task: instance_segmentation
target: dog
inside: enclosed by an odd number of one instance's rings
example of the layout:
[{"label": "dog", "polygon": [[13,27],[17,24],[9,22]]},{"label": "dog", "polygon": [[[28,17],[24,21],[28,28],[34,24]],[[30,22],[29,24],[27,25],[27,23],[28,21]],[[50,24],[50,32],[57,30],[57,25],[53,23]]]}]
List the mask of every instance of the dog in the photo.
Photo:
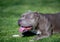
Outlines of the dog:
[{"label": "dog", "polygon": [[35,40],[37,40],[45,38],[50,36],[54,33],[56,33],[60,32],[60,13],[49,14],[45,14],[36,12],[26,12],[22,14],[20,19],[18,21],[18,25],[20,26],[19,31],[22,33],[29,31],[30,31],[36,34]]}]

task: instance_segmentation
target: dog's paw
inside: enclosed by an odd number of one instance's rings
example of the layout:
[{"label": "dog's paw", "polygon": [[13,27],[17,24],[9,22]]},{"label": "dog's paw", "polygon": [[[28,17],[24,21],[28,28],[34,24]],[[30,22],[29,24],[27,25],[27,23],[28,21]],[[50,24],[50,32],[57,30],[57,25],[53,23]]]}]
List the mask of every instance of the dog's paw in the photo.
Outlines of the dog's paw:
[{"label": "dog's paw", "polygon": [[37,41],[41,38],[39,36],[35,36],[33,39],[33,40]]}]

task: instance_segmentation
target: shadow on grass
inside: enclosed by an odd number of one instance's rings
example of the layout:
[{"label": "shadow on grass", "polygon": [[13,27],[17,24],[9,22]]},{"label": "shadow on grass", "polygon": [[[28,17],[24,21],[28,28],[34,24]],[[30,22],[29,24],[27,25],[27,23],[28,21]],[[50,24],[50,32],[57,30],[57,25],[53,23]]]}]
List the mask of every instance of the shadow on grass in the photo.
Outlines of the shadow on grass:
[{"label": "shadow on grass", "polygon": [[34,33],[29,31],[27,32],[21,33],[25,36],[22,37],[27,37],[37,35]]}]

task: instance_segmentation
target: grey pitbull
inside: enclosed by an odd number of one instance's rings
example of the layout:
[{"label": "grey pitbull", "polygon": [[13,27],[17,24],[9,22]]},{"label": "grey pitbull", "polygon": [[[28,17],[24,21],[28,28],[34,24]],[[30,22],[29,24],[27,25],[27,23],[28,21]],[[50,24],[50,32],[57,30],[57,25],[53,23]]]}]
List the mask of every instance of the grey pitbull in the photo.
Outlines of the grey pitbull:
[{"label": "grey pitbull", "polygon": [[27,13],[23,13],[21,17],[18,21],[18,23],[20,26],[19,32],[20,31],[22,33],[27,32],[25,31],[30,31],[36,33],[37,36],[36,36],[35,40],[37,40],[48,37],[54,33],[57,32],[57,33],[60,32],[60,13],[52,14],[44,14],[36,12],[25,12]]}]

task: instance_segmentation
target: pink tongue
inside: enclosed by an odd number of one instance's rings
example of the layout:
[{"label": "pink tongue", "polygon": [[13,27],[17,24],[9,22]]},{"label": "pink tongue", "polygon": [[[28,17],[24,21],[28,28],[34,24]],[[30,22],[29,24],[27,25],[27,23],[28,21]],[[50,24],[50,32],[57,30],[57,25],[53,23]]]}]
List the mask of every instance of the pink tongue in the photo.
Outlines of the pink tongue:
[{"label": "pink tongue", "polygon": [[24,32],[22,31],[26,29],[22,27],[21,27],[19,28],[19,32]]}]

